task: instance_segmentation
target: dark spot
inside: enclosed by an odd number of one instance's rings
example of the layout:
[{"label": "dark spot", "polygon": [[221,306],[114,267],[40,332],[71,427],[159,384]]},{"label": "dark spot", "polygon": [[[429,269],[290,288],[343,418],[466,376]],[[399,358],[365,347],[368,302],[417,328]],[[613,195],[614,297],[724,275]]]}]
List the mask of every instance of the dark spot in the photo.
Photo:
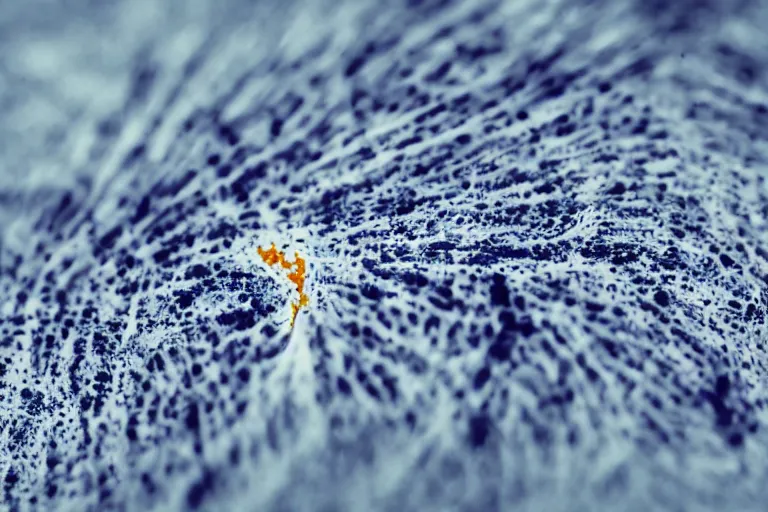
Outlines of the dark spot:
[{"label": "dark spot", "polygon": [[148,214],[150,210],[150,196],[145,196],[140,202],[136,209],[133,220],[134,224],[139,222],[145,218]]},{"label": "dark spot", "polygon": [[162,249],[153,254],[153,258],[155,262],[159,264],[167,261],[170,255],[170,251],[166,249]]},{"label": "dark spot", "polygon": [[189,407],[186,415],[184,419],[186,427],[191,431],[196,432],[198,431],[200,426],[199,415],[199,408],[197,404],[193,402]]},{"label": "dark spot", "polygon": [[345,70],[345,76],[350,77],[354,76],[362,67],[366,63],[365,56],[359,56],[354,58],[353,58]]},{"label": "dark spot", "polygon": [[617,182],[612,188],[608,190],[607,194],[617,195],[621,195],[625,193],[626,191],[626,186],[621,182]]},{"label": "dark spot", "polygon": [[425,76],[425,82],[429,83],[439,81],[445,77],[449,72],[452,66],[451,61],[446,61],[437,68]]},{"label": "dark spot", "polygon": [[350,395],[352,391],[351,387],[347,380],[340,376],[336,380],[337,389],[345,395]]},{"label": "dark spot", "polygon": [[242,331],[254,327],[256,323],[255,316],[255,312],[251,310],[240,309],[220,314],[216,319],[219,324],[228,326],[232,326],[237,330]]},{"label": "dark spot", "polygon": [[734,447],[738,447],[742,446],[744,441],[744,437],[742,433],[739,432],[735,432],[730,435],[728,439],[728,443],[732,446]]},{"label": "dark spot", "polygon": [[361,287],[361,294],[365,297],[369,299],[374,301],[379,300],[382,294],[380,289],[375,286],[368,284],[366,284]]},{"label": "dark spot", "polygon": [[111,249],[114,245],[117,239],[122,235],[123,231],[122,226],[117,226],[110,231],[102,237],[99,243],[100,246],[106,249]]},{"label": "dark spot", "polygon": [[601,312],[605,310],[606,306],[602,304],[589,301],[585,302],[585,306],[588,311],[595,312]]},{"label": "dark spot", "polygon": [[194,300],[194,294],[188,291],[179,290],[172,293],[176,296],[176,303],[181,309],[185,309],[191,305]]},{"label": "dark spot", "polygon": [[726,254],[721,254],[719,257],[722,264],[727,268],[732,267],[735,263],[733,259],[731,258]]},{"label": "dark spot", "polygon": [[490,373],[490,369],[486,366],[482,367],[475,375],[473,381],[473,385],[474,389],[478,390],[483,388],[490,378],[491,374]]},{"label": "dark spot", "polygon": [[200,507],[205,499],[213,490],[213,475],[209,470],[205,470],[203,474],[199,480],[190,486],[187,495],[187,504],[192,509],[196,509]]},{"label": "dark spot", "polygon": [[5,483],[12,487],[14,486],[17,481],[18,483],[19,478],[17,474],[13,468],[11,467],[8,471],[5,477]]},{"label": "dark spot", "polygon": [[659,306],[664,307],[669,306],[669,295],[663,290],[659,290],[654,293],[654,300]]},{"label": "dark spot", "polygon": [[457,136],[455,140],[460,144],[465,145],[470,143],[472,138],[469,134],[462,134],[458,136]]},{"label": "dark spot", "polygon": [[271,126],[270,132],[273,137],[278,137],[280,134],[282,130],[283,123],[281,119],[273,119]]},{"label": "dark spot", "polygon": [[478,448],[484,446],[490,433],[491,427],[491,420],[486,414],[478,414],[471,417],[469,421],[469,439],[470,445],[474,448]]},{"label": "dark spot", "polygon": [[497,338],[489,347],[487,354],[490,358],[500,362],[504,362],[509,360],[514,343],[513,339],[507,333],[502,333]]},{"label": "dark spot", "polygon": [[722,400],[728,395],[730,388],[730,381],[728,375],[721,375],[717,377],[715,385],[715,392]]},{"label": "dark spot", "polygon": [[110,374],[104,371],[99,371],[94,378],[97,382],[104,383],[110,382],[111,378]]},{"label": "dark spot", "polygon": [[211,273],[206,266],[200,264],[196,264],[186,270],[185,275],[185,279],[200,278],[209,277]]},{"label": "dark spot", "polygon": [[493,305],[506,307],[510,306],[509,291],[505,283],[505,277],[498,273],[493,276],[493,282],[490,288],[491,298],[491,302]]}]

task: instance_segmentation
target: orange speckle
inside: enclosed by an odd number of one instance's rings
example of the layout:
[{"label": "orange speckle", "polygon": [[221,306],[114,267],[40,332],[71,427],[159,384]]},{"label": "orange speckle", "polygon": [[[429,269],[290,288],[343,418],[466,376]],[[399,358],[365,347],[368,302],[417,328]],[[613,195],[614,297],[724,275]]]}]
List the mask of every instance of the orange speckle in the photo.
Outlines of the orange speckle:
[{"label": "orange speckle", "polygon": [[282,268],[289,269],[296,268],[286,276],[295,284],[299,295],[299,300],[291,304],[292,315],[291,318],[291,326],[293,326],[296,317],[300,308],[309,304],[309,297],[303,291],[306,265],[304,259],[300,256],[298,252],[295,252],[295,261],[292,263],[286,260],[284,252],[278,250],[273,243],[270,248],[265,250],[260,247],[257,250],[259,254],[266,263],[272,266],[278,262]]}]

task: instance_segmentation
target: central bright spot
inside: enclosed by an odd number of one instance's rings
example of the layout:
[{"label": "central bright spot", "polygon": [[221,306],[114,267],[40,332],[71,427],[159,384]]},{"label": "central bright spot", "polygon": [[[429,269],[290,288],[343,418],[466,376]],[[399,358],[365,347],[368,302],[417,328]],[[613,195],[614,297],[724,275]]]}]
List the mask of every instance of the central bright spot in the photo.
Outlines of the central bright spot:
[{"label": "central bright spot", "polygon": [[305,277],[305,260],[299,255],[298,250],[295,254],[295,261],[293,262],[286,260],[284,252],[278,250],[273,243],[269,249],[264,249],[260,247],[257,250],[259,254],[266,263],[271,266],[278,264],[284,269],[292,270],[286,277],[295,284],[299,297],[299,301],[291,303],[291,326],[292,328],[299,309],[309,304],[309,297],[303,292]]}]

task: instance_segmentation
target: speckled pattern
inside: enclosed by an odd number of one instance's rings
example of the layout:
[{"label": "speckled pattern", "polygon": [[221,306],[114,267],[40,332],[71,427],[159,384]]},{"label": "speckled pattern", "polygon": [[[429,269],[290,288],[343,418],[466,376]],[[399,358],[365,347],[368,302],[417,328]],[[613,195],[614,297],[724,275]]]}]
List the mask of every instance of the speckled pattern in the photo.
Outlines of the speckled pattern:
[{"label": "speckled pattern", "polygon": [[[0,5],[0,511],[208,510],[213,511],[768,511],[768,36],[768,4],[746,1],[476,0],[113,1],[109,2],[27,0]],[[297,287],[258,255],[271,244],[305,260],[308,304],[289,325]]]}]

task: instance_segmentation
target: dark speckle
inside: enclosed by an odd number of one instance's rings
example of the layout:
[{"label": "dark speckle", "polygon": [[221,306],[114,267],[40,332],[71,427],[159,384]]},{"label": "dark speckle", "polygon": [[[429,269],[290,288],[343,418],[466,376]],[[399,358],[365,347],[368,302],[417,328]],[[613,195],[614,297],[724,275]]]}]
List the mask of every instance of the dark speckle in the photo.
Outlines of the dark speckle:
[{"label": "dark speckle", "polygon": [[479,448],[485,445],[490,434],[491,428],[491,420],[487,415],[481,414],[473,415],[469,420],[469,442],[471,447],[475,448]]},{"label": "dark speckle", "polygon": [[493,281],[490,289],[491,295],[491,302],[493,305],[506,307],[510,306],[509,291],[505,283],[505,277],[500,274],[494,274],[492,281]]},{"label": "dark speckle", "polygon": [[621,182],[617,182],[612,188],[608,190],[608,193],[614,195],[621,195],[625,193],[626,191],[626,186]]},{"label": "dark speckle", "polygon": [[473,387],[476,389],[482,389],[489,380],[491,375],[489,367],[483,367],[476,373],[473,382]]},{"label": "dark speckle", "polygon": [[669,296],[666,291],[662,290],[657,290],[654,294],[654,299],[655,303],[662,307],[666,307],[669,306]]},{"label": "dark speckle", "polygon": [[197,509],[202,505],[204,501],[213,491],[213,475],[210,471],[205,470],[202,476],[194,483],[189,488],[187,494],[187,505],[192,509]]},{"label": "dark speckle", "polygon": [[744,437],[742,433],[738,432],[733,432],[728,438],[728,442],[731,446],[736,447],[740,447],[743,445],[744,441]]},{"label": "dark speckle", "polygon": [[732,267],[735,263],[733,259],[729,256],[728,255],[723,253],[719,256],[720,260],[724,267],[728,268]]}]

